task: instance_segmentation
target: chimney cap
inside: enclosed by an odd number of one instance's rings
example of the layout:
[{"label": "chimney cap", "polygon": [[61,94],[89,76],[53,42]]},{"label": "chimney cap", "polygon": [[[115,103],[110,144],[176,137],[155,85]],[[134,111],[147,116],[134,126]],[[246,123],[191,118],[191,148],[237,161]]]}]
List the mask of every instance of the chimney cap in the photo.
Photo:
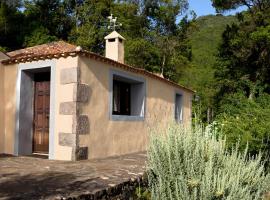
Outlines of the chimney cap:
[{"label": "chimney cap", "polygon": [[114,31],[108,35],[103,39],[107,40],[110,39],[119,38],[123,40],[125,40],[125,38],[118,33],[119,32]]}]

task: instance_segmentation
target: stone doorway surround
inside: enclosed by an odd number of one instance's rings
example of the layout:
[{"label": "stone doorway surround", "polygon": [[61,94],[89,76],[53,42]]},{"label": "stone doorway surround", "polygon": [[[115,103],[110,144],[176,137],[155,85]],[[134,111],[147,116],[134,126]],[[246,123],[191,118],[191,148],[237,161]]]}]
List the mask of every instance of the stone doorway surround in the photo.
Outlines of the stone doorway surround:
[{"label": "stone doorway surround", "polygon": [[55,80],[55,60],[45,61],[39,61],[31,63],[25,63],[19,64],[18,69],[17,81],[16,86],[16,118],[15,131],[14,154],[17,155],[28,155],[32,154],[32,142],[33,132],[32,128],[33,118],[33,94],[34,96],[33,87],[33,74],[39,72],[50,71],[51,76],[50,91],[51,89],[50,104],[50,108],[49,131],[49,153],[48,155],[49,159],[54,159],[54,138],[55,116]]},{"label": "stone doorway surround", "polygon": [[[62,146],[71,147],[72,149],[70,160],[79,160],[88,159],[88,146],[80,146],[80,136],[83,135],[88,134],[90,129],[88,115],[81,115],[81,106],[89,101],[90,95],[90,88],[88,85],[80,83],[80,71],[78,66],[74,67],[66,68],[60,70],[60,77],[56,77],[57,73],[56,71],[57,61],[56,59],[52,60],[46,60],[19,64],[18,71],[16,89],[16,123],[15,132],[14,155],[28,155],[32,154],[32,136],[33,108],[32,104],[33,100],[32,81],[31,73],[40,72],[50,70],[51,76],[51,81],[50,88],[51,92],[50,101],[49,139],[49,159],[57,159],[55,156],[55,146]],[[72,84],[72,101],[66,102],[56,102],[56,90],[57,84],[64,85]],[[56,132],[56,114],[64,115],[68,115],[72,117],[72,130],[69,132]],[[58,144],[55,143],[55,134],[58,134]],[[56,110],[56,105],[59,105],[59,110]],[[56,83],[56,80],[60,80],[60,83]]]}]

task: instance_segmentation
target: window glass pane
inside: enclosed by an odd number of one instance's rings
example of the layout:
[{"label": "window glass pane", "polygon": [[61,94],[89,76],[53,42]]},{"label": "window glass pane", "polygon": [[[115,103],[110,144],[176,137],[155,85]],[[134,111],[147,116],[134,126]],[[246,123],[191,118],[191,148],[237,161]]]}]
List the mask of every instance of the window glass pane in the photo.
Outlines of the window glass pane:
[{"label": "window glass pane", "polygon": [[176,94],[175,99],[175,118],[176,122],[182,122],[183,118],[183,114],[182,101],[182,95],[178,94]]},{"label": "window glass pane", "polygon": [[116,113],[120,112],[120,88],[118,84],[114,82],[113,85],[113,112],[117,112]]},{"label": "window glass pane", "polygon": [[110,119],[117,120],[131,120],[129,119],[136,120],[140,120],[144,118],[145,104],[146,92],[145,83],[145,79],[138,77],[134,77],[127,75],[123,74],[112,74],[112,80],[111,109],[110,107],[112,118]]},{"label": "window glass pane", "polygon": [[120,115],[130,115],[130,84],[124,82],[113,80],[113,114]]}]

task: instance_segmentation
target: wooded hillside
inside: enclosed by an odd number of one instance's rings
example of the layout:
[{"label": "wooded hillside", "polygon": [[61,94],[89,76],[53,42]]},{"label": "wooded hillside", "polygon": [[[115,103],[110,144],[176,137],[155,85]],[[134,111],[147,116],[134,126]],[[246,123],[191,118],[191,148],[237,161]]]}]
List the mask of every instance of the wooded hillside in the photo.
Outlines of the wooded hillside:
[{"label": "wooded hillside", "polygon": [[222,35],[227,25],[231,25],[233,22],[237,22],[236,16],[210,15],[207,16],[203,16],[196,19],[193,24],[190,28],[190,31],[188,36],[191,48],[192,48],[192,55],[191,66],[185,70],[185,75],[180,79],[180,83],[188,86],[196,90],[198,95],[200,99],[200,105],[196,105],[196,111],[205,122],[208,116],[208,121],[211,121],[211,117],[213,110],[213,98],[216,91],[214,85],[214,77],[218,48],[222,40]]}]

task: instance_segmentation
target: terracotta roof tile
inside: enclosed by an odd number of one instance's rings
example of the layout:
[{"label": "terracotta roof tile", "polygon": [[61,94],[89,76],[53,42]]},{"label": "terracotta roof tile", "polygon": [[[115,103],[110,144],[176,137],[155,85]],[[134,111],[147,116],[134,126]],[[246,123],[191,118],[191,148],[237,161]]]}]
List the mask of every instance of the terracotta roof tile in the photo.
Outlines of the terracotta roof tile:
[{"label": "terracotta roof tile", "polygon": [[63,41],[57,41],[59,42],[54,42],[18,50],[7,53],[10,58],[5,60],[1,61],[2,64],[7,65],[14,63],[22,63],[40,60],[50,59],[64,57],[75,56],[79,55],[107,63],[113,66],[132,72],[144,75],[162,81],[166,83],[186,90],[193,93],[196,92],[186,87],[173,82],[148,71],[140,68],[138,68],[112,60],[103,56],[96,54],[92,52],[86,51],[76,47],[75,45],[70,44]]},{"label": "terracotta roof tile", "polygon": [[63,41],[57,41],[59,42],[54,42],[46,44],[39,45],[32,47],[31,47],[10,52],[7,53],[7,55],[13,59],[18,59],[27,58],[35,56],[38,56],[52,54],[66,53],[75,51],[76,50],[76,46],[74,45],[72,45]]}]

